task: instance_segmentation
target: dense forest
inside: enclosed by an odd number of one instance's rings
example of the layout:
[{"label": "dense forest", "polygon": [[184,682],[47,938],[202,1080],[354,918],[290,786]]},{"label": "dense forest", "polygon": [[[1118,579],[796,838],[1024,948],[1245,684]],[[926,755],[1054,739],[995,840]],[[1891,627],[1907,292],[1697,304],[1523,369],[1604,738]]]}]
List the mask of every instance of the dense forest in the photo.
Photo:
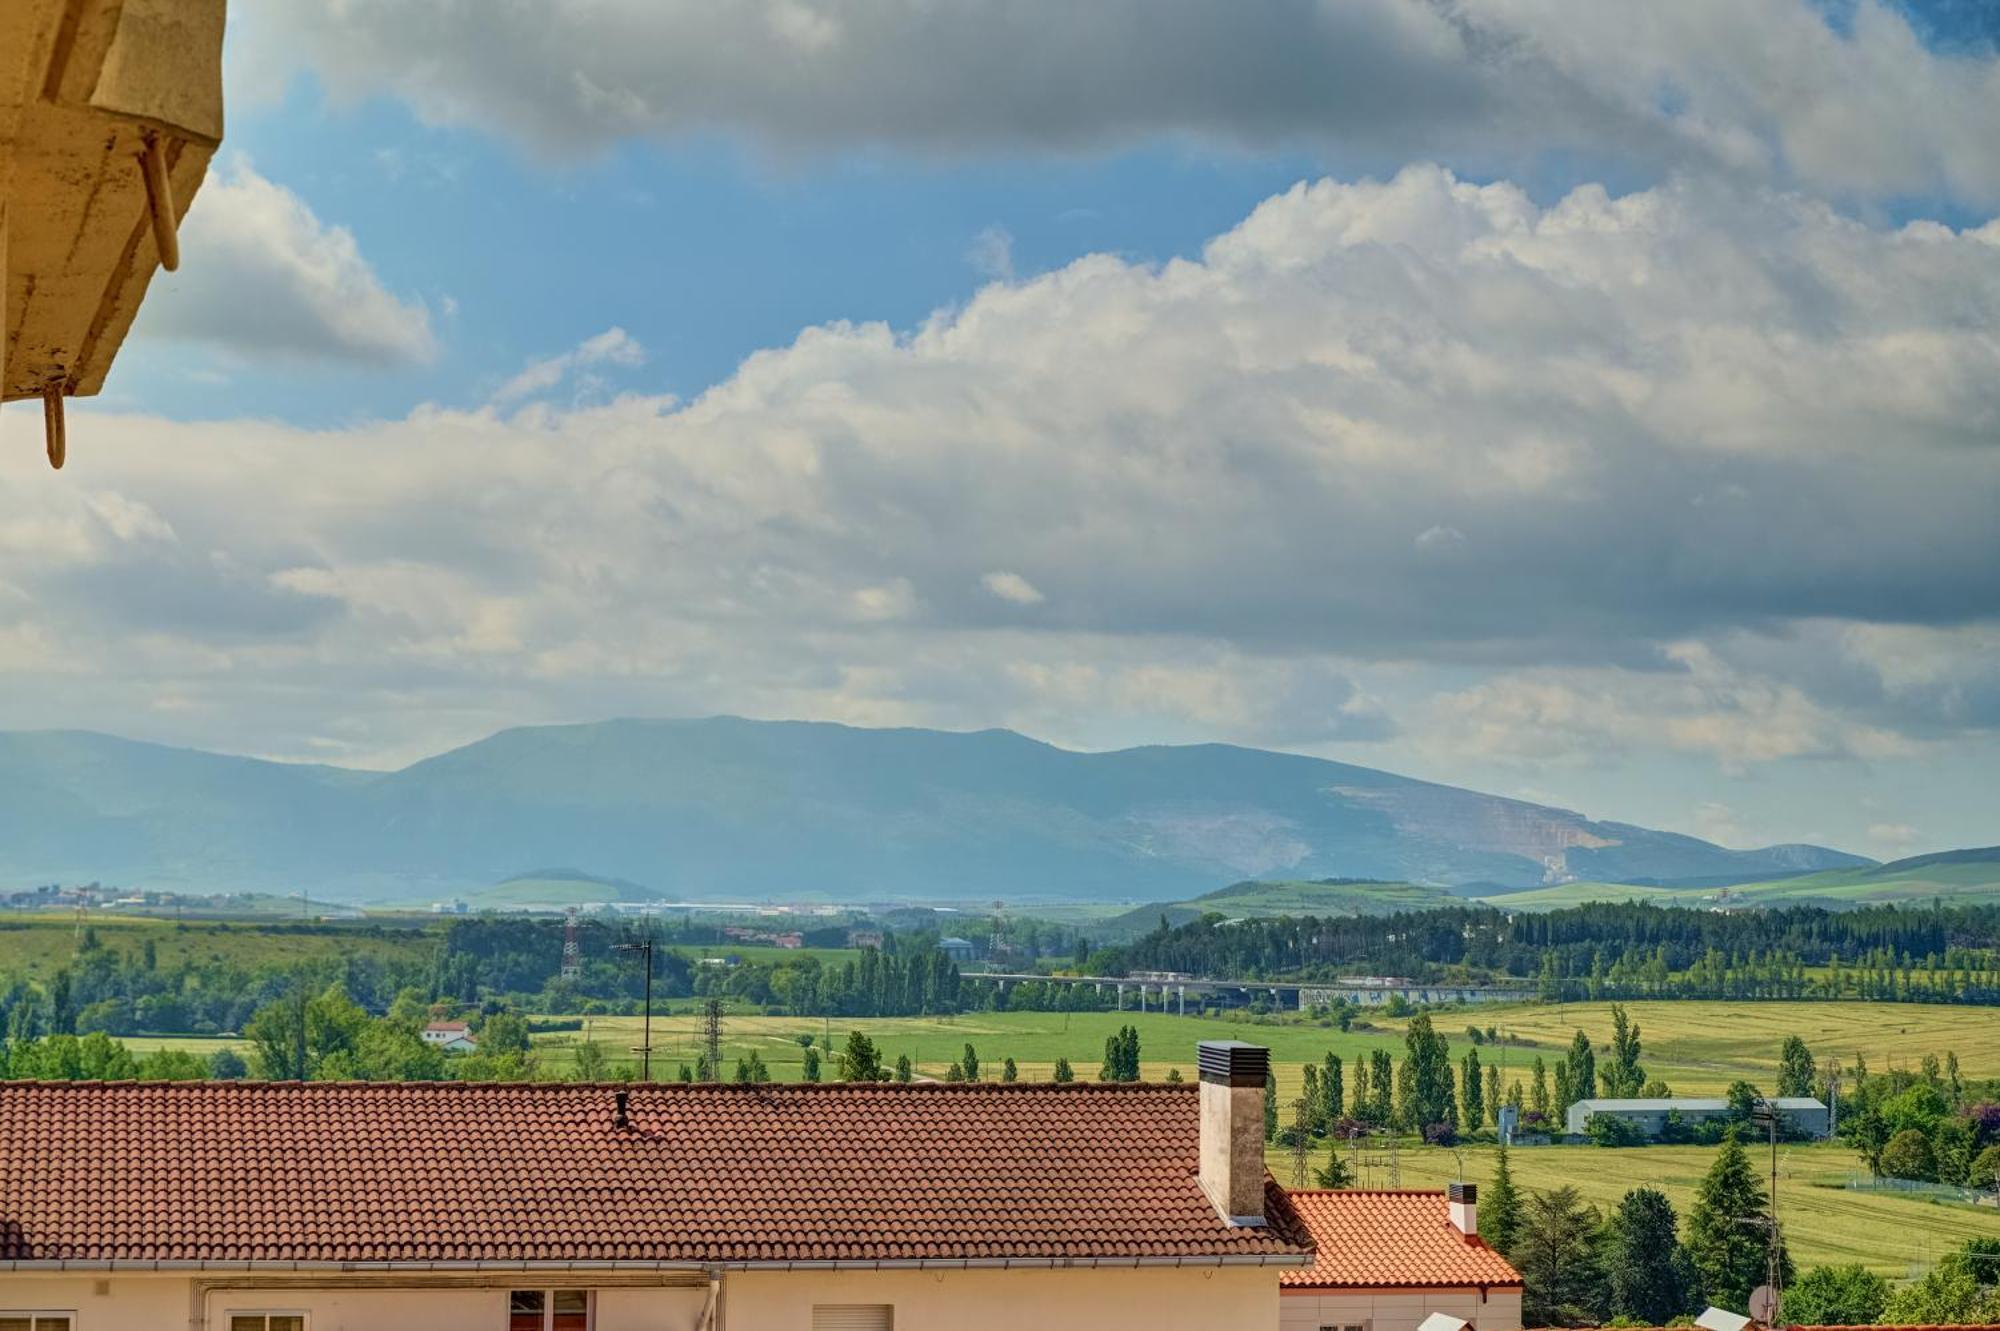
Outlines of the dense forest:
[{"label": "dense forest", "polygon": [[1100,975],[1162,970],[1235,979],[1331,980],[1360,972],[1403,976],[1425,981],[1503,979],[1533,981],[1542,998],[1857,998],[1890,1001],[2000,1003],[2000,907],[1871,907],[1844,912],[1812,907],[1726,912],[1636,903],[1603,903],[1544,913],[1509,913],[1493,907],[1462,906],[1371,917],[1228,919],[1214,915],[1092,953],[1087,965]]}]

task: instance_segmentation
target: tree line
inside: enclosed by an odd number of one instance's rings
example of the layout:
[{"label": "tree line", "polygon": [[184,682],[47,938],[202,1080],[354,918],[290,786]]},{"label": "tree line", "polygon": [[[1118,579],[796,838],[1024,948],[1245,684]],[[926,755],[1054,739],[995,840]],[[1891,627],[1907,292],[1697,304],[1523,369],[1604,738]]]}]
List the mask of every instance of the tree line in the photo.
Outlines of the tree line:
[{"label": "tree line", "polygon": [[1214,977],[1328,982],[1350,973],[1391,974],[1425,982],[1495,980],[1527,982],[1548,1001],[1620,998],[1833,998],[2000,1004],[2000,906],[1869,907],[1839,911],[1810,906],[1730,912],[1631,902],[1594,904],[1548,912],[1510,912],[1491,906],[1453,906],[1367,917],[1288,917],[1230,920],[1216,913],[1177,927],[1166,924],[1134,941],[1093,951],[1087,963],[1093,973],[1113,975],[1162,970]]}]

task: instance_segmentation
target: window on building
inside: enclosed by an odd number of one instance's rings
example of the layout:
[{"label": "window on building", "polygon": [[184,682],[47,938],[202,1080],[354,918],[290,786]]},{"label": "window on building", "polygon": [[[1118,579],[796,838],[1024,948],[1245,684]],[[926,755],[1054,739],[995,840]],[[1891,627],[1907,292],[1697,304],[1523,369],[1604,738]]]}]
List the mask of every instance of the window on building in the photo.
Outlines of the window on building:
[{"label": "window on building", "polygon": [[591,1299],[589,1290],[557,1289],[553,1290],[514,1290],[509,1295],[508,1331],[589,1331],[591,1323]]},{"label": "window on building", "polygon": [[306,1318],[303,1313],[254,1311],[250,1312],[232,1312],[229,1316],[229,1331],[304,1331]]},{"label": "window on building", "polygon": [[0,1313],[0,1331],[71,1331],[74,1314],[67,1312],[42,1312],[9,1311]]},{"label": "window on building", "polygon": [[893,1311],[890,1305],[837,1304],[833,1305],[813,1305],[812,1331],[893,1331]]}]

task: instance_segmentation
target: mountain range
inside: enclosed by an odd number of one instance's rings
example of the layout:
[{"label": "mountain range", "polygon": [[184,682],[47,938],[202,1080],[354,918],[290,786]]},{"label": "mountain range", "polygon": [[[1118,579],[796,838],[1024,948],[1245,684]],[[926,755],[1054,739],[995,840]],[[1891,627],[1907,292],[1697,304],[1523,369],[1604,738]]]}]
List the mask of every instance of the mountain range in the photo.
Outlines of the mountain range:
[{"label": "mountain range", "polygon": [[1238,879],[1344,877],[1415,882],[1477,896],[1574,880],[1743,881],[1873,862],[1810,844],[1735,851],[1699,839],[1304,756],[1213,744],[1076,753],[1003,730],[961,733],[722,718],[638,720],[513,729],[389,773],[265,761],[68,731],[0,733],[0,881],[92,881],[190,891],[302,891],[351,899],[403,899],[477,889],[557,863],[674,899],[1007,900],[1177,900]]}]

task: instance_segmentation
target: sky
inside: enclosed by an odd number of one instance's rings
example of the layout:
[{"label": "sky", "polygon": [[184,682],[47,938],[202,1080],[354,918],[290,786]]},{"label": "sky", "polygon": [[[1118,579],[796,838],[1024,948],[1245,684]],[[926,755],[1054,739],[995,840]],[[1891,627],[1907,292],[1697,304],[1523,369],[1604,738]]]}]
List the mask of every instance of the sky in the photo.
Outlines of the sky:
[{"label": "sky", "polygon": [[394,767],[511,725],[719,713],[968,729],[1004,725],[1073,748],[1219,740],[1317,754],[1747,846],[1807,839],[1883,858],[2000,838],[2000,11],[1980,3],[1478,0],[987,0],[238,0],[226,52],[228,138],[100,398],[73,407],[67,470],[40,462],[39,420],[17,403],[0,430],[0,728],[71,727],[283,759]]}]

